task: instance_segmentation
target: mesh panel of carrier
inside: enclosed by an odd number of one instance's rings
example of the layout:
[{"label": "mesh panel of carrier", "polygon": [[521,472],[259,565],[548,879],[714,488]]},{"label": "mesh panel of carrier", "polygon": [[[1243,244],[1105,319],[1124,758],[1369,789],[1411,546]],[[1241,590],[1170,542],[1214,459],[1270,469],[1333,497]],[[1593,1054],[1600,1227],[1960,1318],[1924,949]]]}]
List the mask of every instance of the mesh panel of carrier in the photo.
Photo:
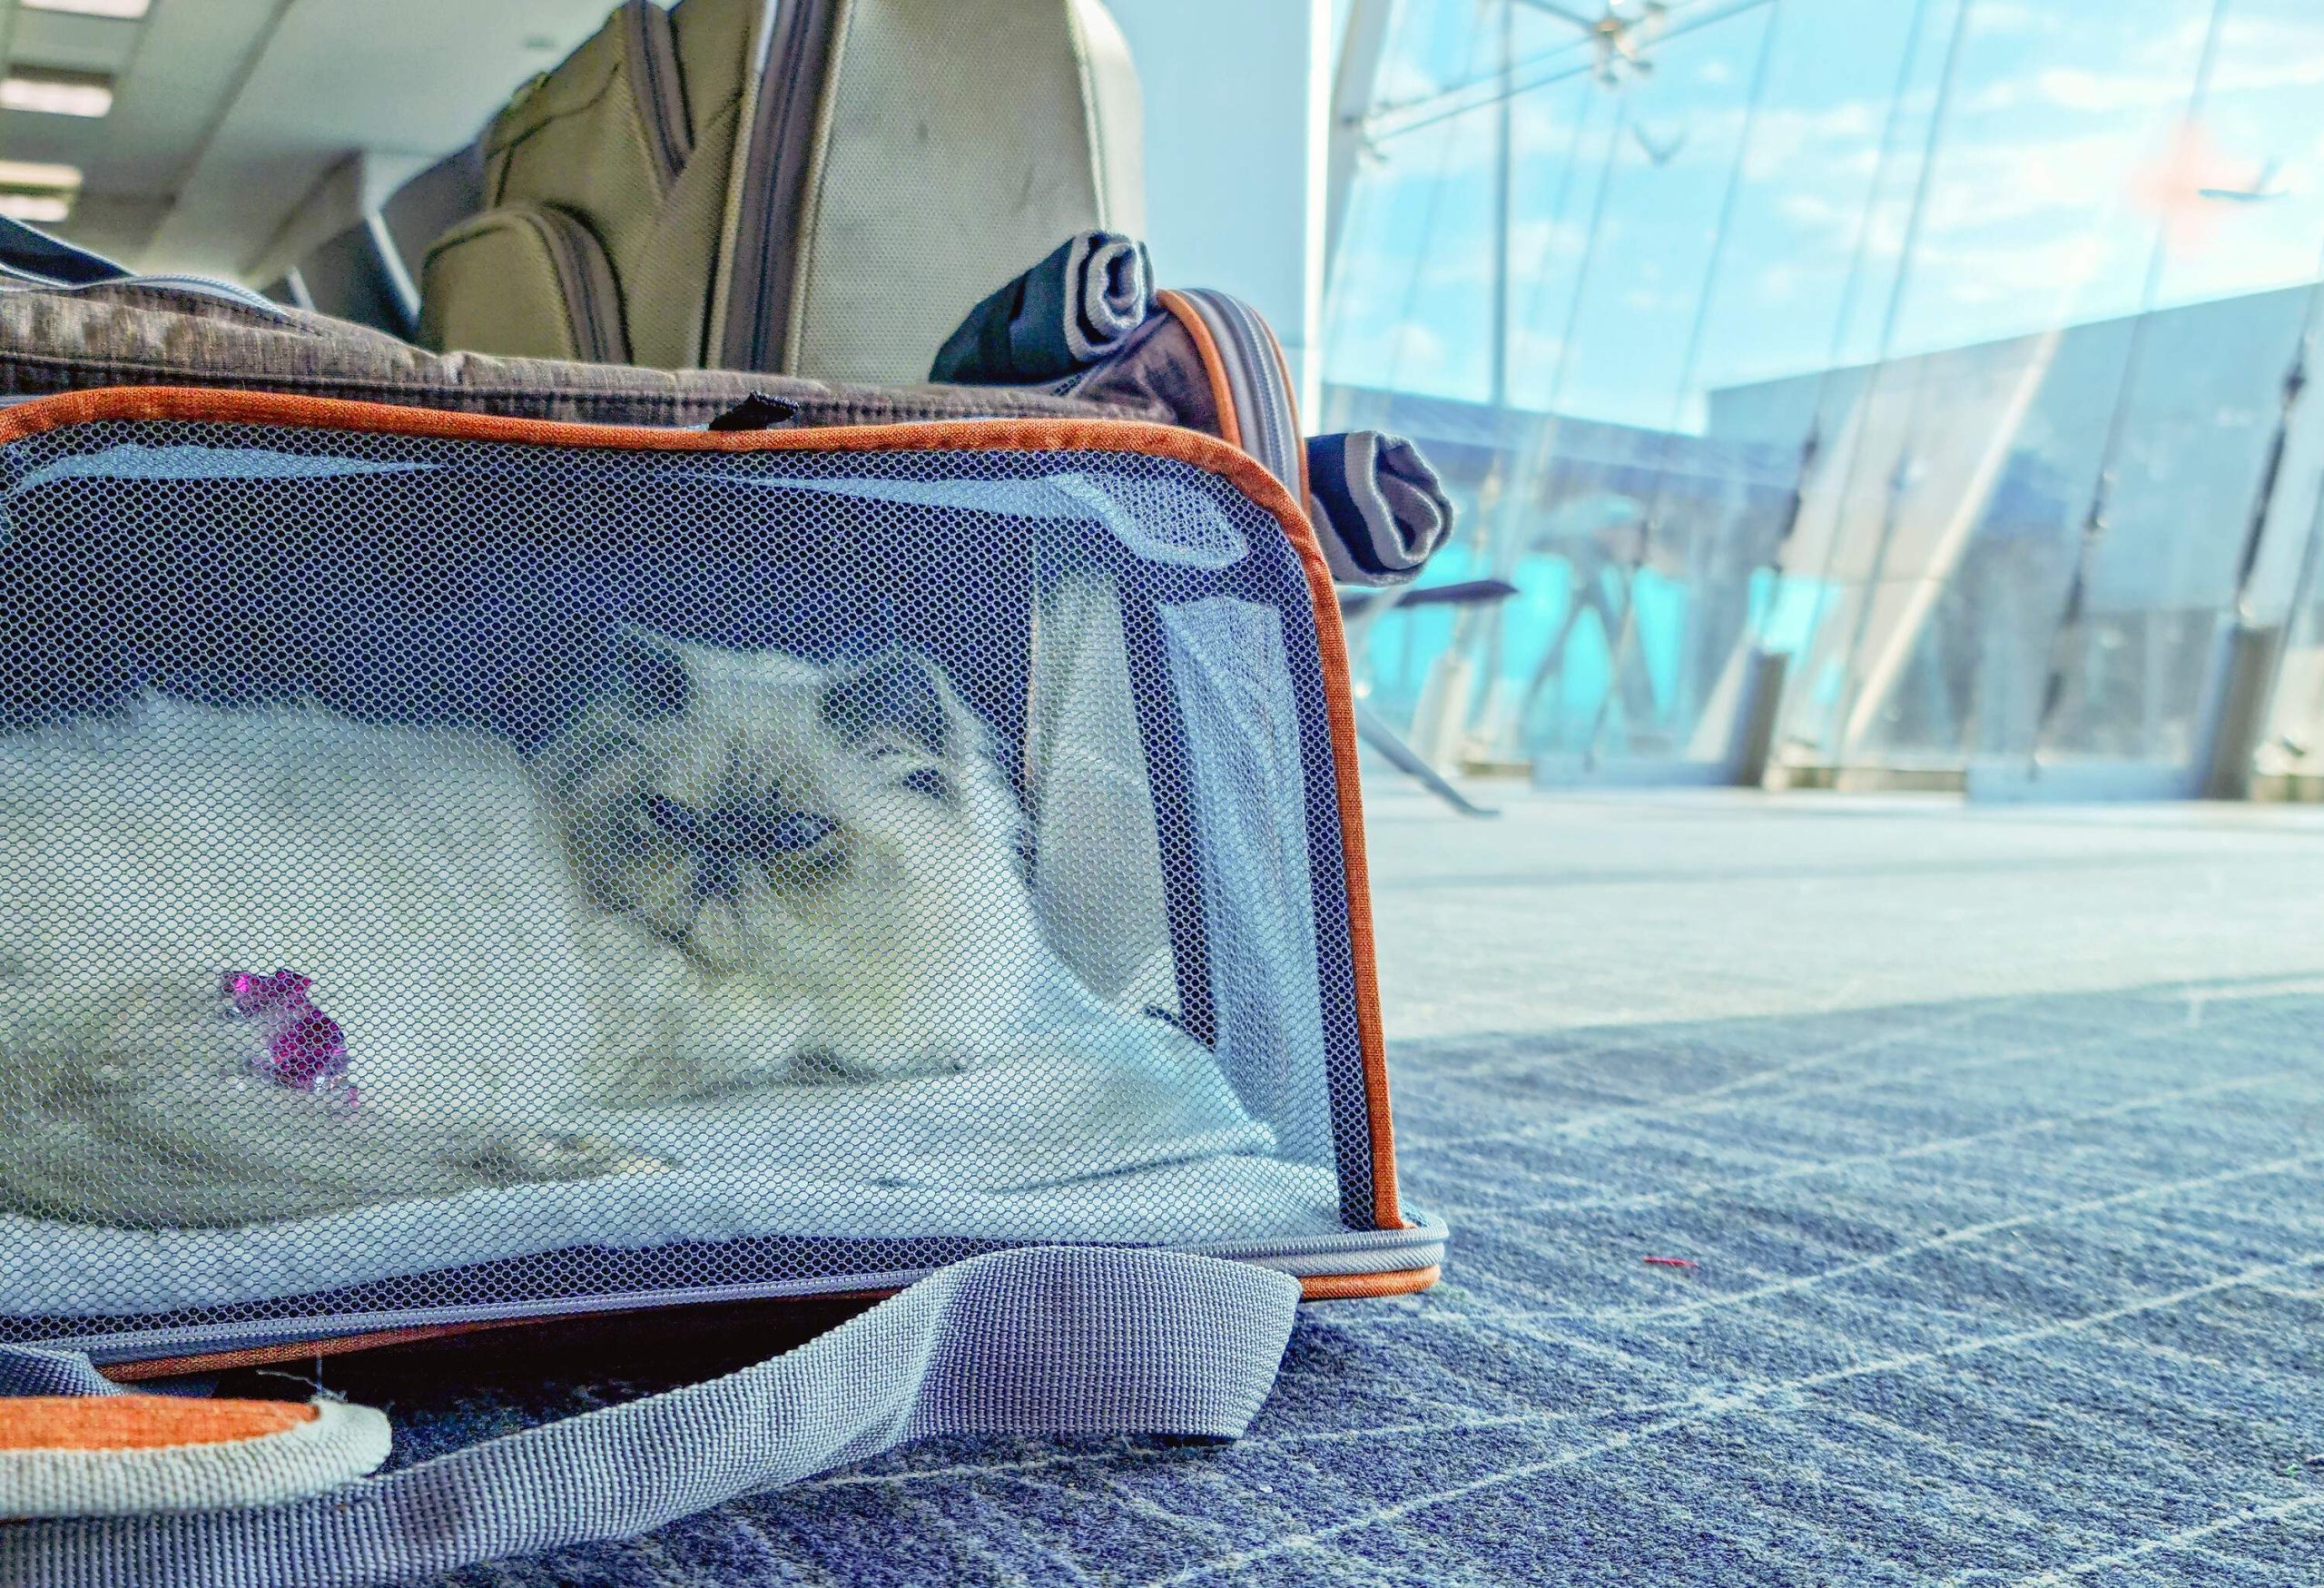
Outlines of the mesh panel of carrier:
[{"label": "mesh panel of carrier", "polygon": [[21,431],[0,450],[0,1340],[67,1340],[112,1355],[278,1340],[399,1324],[891,1285],[971,1251],[1034,1241],[1160,1244],[1249,1255],[1312,1273],[1412,1268],[1434,1232],[1395,1215],[1366,1009],[1324,647],[1310,578],[1278,516],[1216,469],[1128,444],[964,445],[977,426],[916,448],[793,436],[721,449],[588,447],[292,422],[105,417]]}]

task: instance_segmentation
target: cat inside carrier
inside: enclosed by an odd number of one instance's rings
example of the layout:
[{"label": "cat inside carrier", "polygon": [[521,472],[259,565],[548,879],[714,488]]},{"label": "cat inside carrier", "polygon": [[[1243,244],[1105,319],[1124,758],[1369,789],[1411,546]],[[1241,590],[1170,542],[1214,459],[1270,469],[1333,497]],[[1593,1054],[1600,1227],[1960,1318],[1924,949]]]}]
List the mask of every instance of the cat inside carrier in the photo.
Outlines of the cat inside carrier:
[{"label": "cat inside carrier", "polygon": [[1291,493],[1224,442],[1137,422],[1023,419],[733,433],[549,424],[285,397],[118,390],[21,404],[0,418],[0,1341],[68,1345],[103,1360],[262,1346],[402,1327],[739,1297],[881,1290],[976,1253],[1030,1244],[1167,1247],[1274,1265],[1321,1295],[1408,1290],[1432,1278],[1443,1230],[1397,1202],[1343,651],[1327,569]]}]

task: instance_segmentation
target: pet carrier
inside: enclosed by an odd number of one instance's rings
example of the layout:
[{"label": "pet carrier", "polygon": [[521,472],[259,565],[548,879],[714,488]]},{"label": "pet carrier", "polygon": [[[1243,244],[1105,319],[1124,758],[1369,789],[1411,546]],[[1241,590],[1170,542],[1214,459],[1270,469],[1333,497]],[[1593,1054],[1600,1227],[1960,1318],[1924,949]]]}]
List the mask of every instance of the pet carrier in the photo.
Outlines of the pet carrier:
[{"label": "pet carrier", "polygon": [[[1046,389],[869,386],[428,353],[211,283],[140,280],[0,224],[0,1514],[65,1518],[0,1528],[0,1576],[63,1584],[372,1582],[644,1527],[940,1431],[1240,1433],[1271,1385],[1295,1297],[1411,1290],[1433,1280],[1443,1230],[1397,1203],[1371,965],[1348,694],[1328,573],[1393,578],[1442,538],[1442,499],[1320,441],[1303,457],[1272,341],[1231,300],[1174,296],[1091,368]],[[376,1418],[227,1402],[78,1405],[125,1379],[541,1317],[910,1287],[870,1313],[762,1367],[351,1483],[383,1450]],[[1053,293],[1002,294],[1012,357]],[[1294,505],[1315,494],[1389,561]]]},{"label": "pet carrier", "polygon": [[959,1258],[1032,1243],[1170,1248],[1274,1266],[1320,1296],[1411,1289],[1432,1278],[1443,1232],[1398,1203],[1373,972],[1349,700],[1330,580],[1307,520],[1277,480],[1223,442],[1158,425],[1041,418],[738,433],[560,424],[274,395],[115,388],[20,403],[0,425],[0,1342],[70,1346],[101,1361],[262,1348],[383,1329],[734,1297],[889,1290]]},{"label": "pet carrier", "polygon": [[[1073,366],[996,375],[1040,386],[901,388],[428,352],[217,283],[143,279],[1,224],[0,582],[0,1515],[66,1518],[0,1528],[0,1577],[62,1583],[367,1582],[637,1529],[922,1435],[950,1431],[1239,1433],[1272,1383],[1295,1297],[1395,1293],[1432,1281],[1444,1231],[1398,1204],[1371,960],[1350,699],[1331,577],[1408,577],[1446,527],[1433,478],[1357,438],[1301,445],[1278,351],[1255,316],[1216,294],[1167,295],[1147,319],[1142,253],[1121,239],[1079,237],[985,304],[978,356],[1010,363],[1059,337]],[[344,1409],[76,1404],[123,1379],[499,1323],[715,1300],[903,1291],[880,1307],[760,1368],[350,1484],[385,1450],[379,1420]]]}]

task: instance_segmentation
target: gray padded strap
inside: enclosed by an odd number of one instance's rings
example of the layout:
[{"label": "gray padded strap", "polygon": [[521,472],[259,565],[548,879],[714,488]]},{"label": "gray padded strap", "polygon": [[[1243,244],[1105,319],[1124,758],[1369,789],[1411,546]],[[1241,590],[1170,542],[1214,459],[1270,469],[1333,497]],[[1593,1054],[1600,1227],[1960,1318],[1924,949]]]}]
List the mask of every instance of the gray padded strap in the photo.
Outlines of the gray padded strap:
[{"label": "gray padded strap", "polygon": [[94,1396],[123,1393],[99,1373],[85,1356],[25,1346],[0,1346],[0,1396]]},{"label": "gray padded strap", "polygon": [[[1290,1330],[1298,1282],[1273,1270],[1183,1254],[1101,1248],[1031,1248],[982,1256],[937,1271],[900,1295],[793,1352],[719,1379],[518,1433],[303,1501],[255,1510],[0,1525],[0,1581],[65,1588],[312,1588],[381,1583],[578,1543],[633,1535],[740,1495],[799,1481],[924,1436],[955,1434],[1147,1433],[1220,1438],[1240,1435],[1271,1389]],[[0,1362],[57,1355],[0,1348]]]}]

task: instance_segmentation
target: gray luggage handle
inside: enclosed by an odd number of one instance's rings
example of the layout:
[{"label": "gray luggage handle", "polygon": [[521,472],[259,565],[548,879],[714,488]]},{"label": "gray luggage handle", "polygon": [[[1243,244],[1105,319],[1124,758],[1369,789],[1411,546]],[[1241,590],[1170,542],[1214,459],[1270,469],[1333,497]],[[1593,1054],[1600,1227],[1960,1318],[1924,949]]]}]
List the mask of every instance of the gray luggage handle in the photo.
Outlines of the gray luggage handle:
[{"label": "gray luggage handle", "polygon": [[[990,1253],[939,1269],[882,1304],[791,1352],[717,1379],[537,1427],[299,1501],[251,1509],[0,1524],[0,1581],[51,1588],[345,1588],[458,1569],[498,1557],[636,1534],[744,1494],[776,1488],[933,1435],[1142,1433],[1228,1440],[1242,1435],[1274,1385],[1301,1288],[1294,1277],[1256,1266],[1147,1248],[1044,1247]],[[80,1356],[0,1346],[0,1395],[116,1393]]]}]

